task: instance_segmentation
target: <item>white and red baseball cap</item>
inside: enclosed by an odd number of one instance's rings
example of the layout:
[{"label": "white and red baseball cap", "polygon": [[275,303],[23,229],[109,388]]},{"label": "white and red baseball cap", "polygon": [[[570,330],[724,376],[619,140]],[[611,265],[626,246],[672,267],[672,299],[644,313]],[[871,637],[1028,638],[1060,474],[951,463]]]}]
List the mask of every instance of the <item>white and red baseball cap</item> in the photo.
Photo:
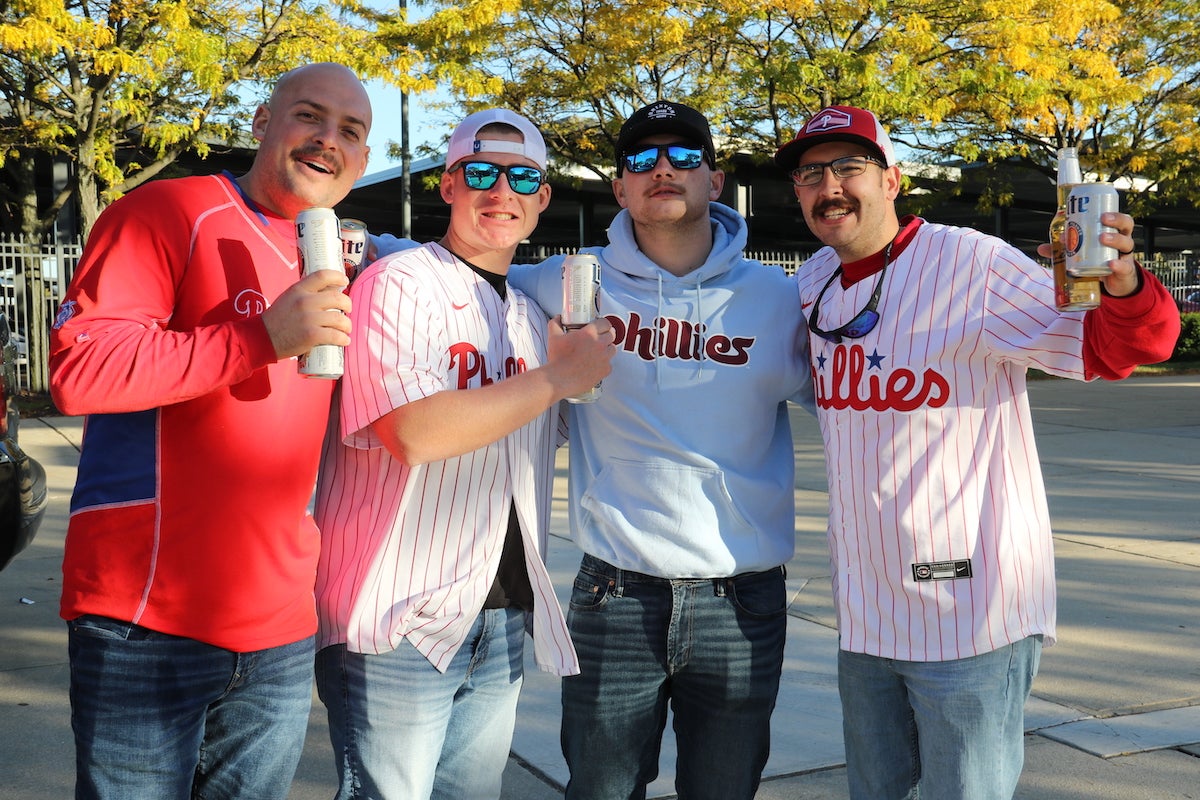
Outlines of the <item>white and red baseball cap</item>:
[{"label": "white and red baseball cap", "polygon": [[[534,125],[527,119],[507,109],[493,108],[471,113],[457,126],[451,136],[446,158],[446,167],[450,168],[461,160],[486,152],[504,152],[523,156],[531,160],[543,171],[547,168],[547,152],[543,137]],[[505,124],[519,131],[523,138],[522,142],[488,139],[480,140],[477,135],[482,128],[495,123]]]},{"label": "white and red baseball cap", "polygon": [[794,139],[780,148],[774,156],[775,163],[789,172],[798,165],[801,155],[812,146],[831,141],[842,141],[856,143],[868,148],[881,158],[886,166],[893,166],[896,162],[893,145],[876,116],[871,111],[849,106],[830,106],[817,113],[798,131]]}]

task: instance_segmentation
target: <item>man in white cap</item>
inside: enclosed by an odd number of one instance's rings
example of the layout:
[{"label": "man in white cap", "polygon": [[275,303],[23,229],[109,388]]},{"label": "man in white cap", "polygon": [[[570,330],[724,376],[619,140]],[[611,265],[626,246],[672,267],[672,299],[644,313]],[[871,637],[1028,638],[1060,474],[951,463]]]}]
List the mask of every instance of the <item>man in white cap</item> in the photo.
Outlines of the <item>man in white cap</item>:
[{"label": "man in white cap", "polygon": [[1050,523],[1025,386],[1027,368],[1081,380],[1123,378],[1136,364],[1168,359],[1179,331],[1179,316],[1168,292],[1133,260],[1132,217],[1106,213],[1101,243],[1117,249],[1100,308],[1086,312],[1057,312],[1051,272],[992,235],[896,215],[901,176],[891,142],[874,114],[861,108],[834,106],[819,111],[774,158],[791,175],[807,226],[826,245],[796,273],[800,300],[808,322],[818,417],[824,440],[830,492],[829,538],[840,644],[839,672],[850,795],[855,800],[1007,800],[1015,791],[1023,760],[1023,707],[1037,670],[1042,644],[1055,636],[1055,582]]},{"label": "man in white cap", "polygon": [[345,374],[326,443],[315,508],[323,542],[317,574],[318,632],[317,681],[341,775],[338,798],[496,800],[509,750],[521,680],[525,631],[532,627],[537,665],[559,676],[578,672],[576,656],[542,559],[547,540],[558,400],[587,390],[607,375],[614,350],[611,326],[604,318],[569,333],[504,281],[517,244],[531,233],[549,200],[544,139],[529,121],[505,109],[489,109],[468,116],[452,134],[440,191],[450,208],[450,225],[443,239],[378,260],[359,275],[351,288],[357,334],[346,351]]}]

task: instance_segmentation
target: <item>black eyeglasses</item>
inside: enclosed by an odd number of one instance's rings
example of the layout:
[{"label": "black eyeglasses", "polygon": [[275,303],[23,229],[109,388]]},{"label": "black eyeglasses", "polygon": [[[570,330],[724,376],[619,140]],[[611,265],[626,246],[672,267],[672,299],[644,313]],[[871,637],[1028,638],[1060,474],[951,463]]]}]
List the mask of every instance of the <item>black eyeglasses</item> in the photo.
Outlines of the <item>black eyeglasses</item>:
[{"label": "black eyeglasses", "polygon": [[814,186],[821,182],[826,168],[830,169],[836,178],[842,180],[862,174],[870,163],[885,168],[884,164],[876,159],[864,156],[848,156],[828,162],[809,163],[799,166],[790,173],[794,184],[798,186]]},{"label": "black eyeglasses", "polygon": [[820,328],[817,323],[821,299],[825,293],[842,274],[843,270],[840,264],[817,295],[808,321],[810,330],[822,338],[834,344],[840,343],[843,337],[853,339],[862,338],[871,332],[877,325],[881,316],[877,310],[881,296],[882,284],[889,265],[893,242],[889,242],[884,252],[884,265],[881,271],[874,291],[866,306],[847,323],[831,331]]},{"label": "black eyeglasses", "polygon": [[465,183],[469,188],[477,190],[489,190],[494,186],[501,174],[505,174],[510,188],[516,193],[522,195],[532,195],[538,191],[544,180],[544,172],[534,167],[519,165],[504,166],[480,161],[471,161],[458,163],[448,171],[452,172],[463,169]]},{"label": "black eyeglasses", "polygon": [[650,145],[625,152],[622,157],[624,167],[634,173],[643,173],[654,169],[660,157],[665,154],[671,166],[677,169],[688,170],[698,168],[704,160],[705,152],[703,148],[693,147],[683,144],[670,144],[668,145]]}]

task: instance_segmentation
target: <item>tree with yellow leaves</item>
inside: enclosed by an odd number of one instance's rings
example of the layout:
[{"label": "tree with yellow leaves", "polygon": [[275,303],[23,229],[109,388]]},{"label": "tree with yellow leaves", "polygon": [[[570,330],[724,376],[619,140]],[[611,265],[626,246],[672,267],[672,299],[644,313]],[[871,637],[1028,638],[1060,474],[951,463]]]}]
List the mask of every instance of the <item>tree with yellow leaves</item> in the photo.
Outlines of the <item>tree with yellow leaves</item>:
[{"label": "tree with yellow leaves", "polygon": [[475,76],[457,96],[462,103],[510,105],[537,122],[560,157],[605,176],[619,123],[636,107],[659,97],[687,102],[710,115],[723,153],[751,152],[765,159],[809,116],[824,105],[846,103],[869,107],[879,115],[910,157],[932,160],[1019,161],[1053,175],[1053,157],[1061,145],[1079,146],[1085,167],[1102,179],[1124,181],[1145,190],[1131,199],[1134,212],[1165,200],[1200,199],[1198,112],[1200,76],[1200,0],[863,0],[527,0],[514,6],[487,0],[493,11],[458,30],[470,49],[455,68]]},{"label": "tree with yellow leaves", "polygon": [[[85,233],[108,202],[160,173],[187,149],[205,154],[213,143],[233,141],[246,127],[252,106],[243,95],[257,93],[264,82],[300,63],[325,60],[341,61],[365,76],[382,75],[397,82],[406,80],[412,53],[387,51],[377,40],[374,28],[384,16],[351,0],[333,5],[287,0],[272,3],[249,0],[6,0],[0,4],[0,186],[7,228],[36,237],[46,231],[65,204],[77,201]],[[70,181],[47,203],[37,203],[38,159],[66,161],[70,166]]]},{"label": "tree with yellow leaves", "polygon": [[[766,158],[824,104],[849,103],[874,109],[910,158],[1023,161],[1052,175],[1054,153],[1063,145],[1079,146],[1085,168],[1108,180],[1123,180],[1142,190],[1130,203],[1135,213],[1157,202],[1200,199],[1200,58],[1199,0],[801,0],[418,0],[423,19],[410,24],[404,0],[393,10],[346,0],[325,7],[310,0],[193,0],[0,0],[0,164],[10,229],[43,232],[63,205],[77,197],[86,227],[108,200],[157,174],[186,148],[200,152],[237,134],[250,109],[237,91],[304,61],[334,59],[413,91],[447,87],[467,110],[485,104],[511,106],[537,122],[560,159],[607,177],[617,130],[631,110],[660,97],[688,102],[710,116],[723,156],[740,151]],[[71,162],[74,179],[49,205],[35,202],[33,156],[40,152]]]}]

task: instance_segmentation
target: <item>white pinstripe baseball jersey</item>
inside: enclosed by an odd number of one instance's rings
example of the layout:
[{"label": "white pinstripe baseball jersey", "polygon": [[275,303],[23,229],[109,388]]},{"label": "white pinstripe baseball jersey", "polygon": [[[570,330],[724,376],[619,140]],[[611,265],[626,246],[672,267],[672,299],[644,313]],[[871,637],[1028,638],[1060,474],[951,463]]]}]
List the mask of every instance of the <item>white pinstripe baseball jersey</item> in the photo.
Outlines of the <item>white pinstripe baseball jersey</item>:
[{"label": "white pinstripe baseball jersey", "polygon": [[[1035,367],[1064,377],[1083,379],[1083,314],[1056,311],[1051,273],[1002,241],[971,230],[924,223],[886,271],[876,327],[866,337],[833,343],[810,333],[818,414],[824,438],[830,494],[829,536],[841,649],[903,660],[936,661],[970,657],[1038,633],[1054,641],[1056,598],[1050,521],[1025,388],[1026,368]],[[877,273],[845,289],[838,280],[820,297],[818,326],[827,331],[839,328],[866,306],[878,279]],[[796,276],[805,315],[840,262],[827,247],[810,259]]]},{"label": "white pinstripe baseball jersey", "polygon": [[316,516],[323,538],[317,578],[320,647],[343,642],[354,652],[382,654],[405,638],[443,672],[484,604],[499,564],[510,504],[514,504],[522,528],[527,568],[535,599],[533,634],[539,667],[560,675],[578,672],[573,647],[541,556],[546,548],[557,407],[497,442],[455,458],[407,468],[383,447],[370,424],[401,405],[446,390],[471,389],[541,365],[546,357],[547,318],[525,295],[511,290],[503,301],[488,283],[438,245],[425,245],[374,263],[352,285],[354,328],[339,396],[340,419],[332,420],[318,486]]}]

